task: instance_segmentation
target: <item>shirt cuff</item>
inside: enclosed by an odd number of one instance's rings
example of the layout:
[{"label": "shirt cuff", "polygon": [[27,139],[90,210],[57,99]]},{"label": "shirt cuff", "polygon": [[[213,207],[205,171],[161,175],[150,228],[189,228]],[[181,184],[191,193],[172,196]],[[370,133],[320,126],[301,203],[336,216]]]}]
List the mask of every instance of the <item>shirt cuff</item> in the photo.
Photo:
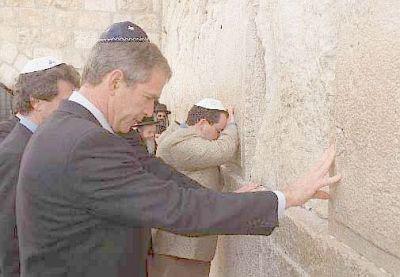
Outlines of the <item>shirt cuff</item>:
[{"label": "shirt cuff", "polygon": [[273,191],[273,193],[275,193],[278,199],[278,219],[282,218],[284,215],[284,214],[286,207],[286,198],[283,192],[279,191]]}]

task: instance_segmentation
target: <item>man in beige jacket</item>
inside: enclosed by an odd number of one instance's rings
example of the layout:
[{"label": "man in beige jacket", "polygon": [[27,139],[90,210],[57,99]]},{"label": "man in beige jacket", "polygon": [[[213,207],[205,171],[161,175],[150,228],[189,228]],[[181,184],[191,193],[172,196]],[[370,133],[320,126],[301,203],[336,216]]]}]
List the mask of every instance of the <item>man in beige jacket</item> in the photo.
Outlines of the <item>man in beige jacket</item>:
[{"label": "man in beige jacket", "polygon": [[[222,185],[219,167],[232,159],[237,151],[239,141],[237,128],[234,118],[233,109],[226,110],[220,101],[213,99],[203,99],[191,108],[188,114],[187,121],[176,130],[164,133],[160,140],[156,155],[180,172],[197,181],[202,185],[220,192]],[[215,253],[217,241],[217,236],[195,237],[186,237],[160,230],[153,230],[153,248],[154,254],[150,264],[149,276],[175,277],[186,276],[195,277],[200,276],[204,277],[209,275],[210,265]]]}]

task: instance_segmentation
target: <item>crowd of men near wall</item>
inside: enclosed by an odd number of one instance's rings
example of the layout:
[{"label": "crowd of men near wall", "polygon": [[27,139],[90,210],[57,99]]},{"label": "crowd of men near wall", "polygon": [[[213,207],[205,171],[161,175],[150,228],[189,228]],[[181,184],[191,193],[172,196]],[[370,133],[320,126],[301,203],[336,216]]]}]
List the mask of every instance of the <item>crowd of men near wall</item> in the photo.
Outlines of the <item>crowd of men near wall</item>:
[{"label": "crowd of men near wall", "polygon": [[[301,178],[279,191],[268,191],[256,184],[249,184],[234,192],[222,193],[222,184],[219,167],[233,159],[240,142],[233,108],[228,108],[217,99],[205,98],[194,104],[188,113],[186,123],[170,122],[168,108],[157,101],[165,84],[172,75],[167,61],[141,28],[131,22],[118,22],[109,27],[93,47],[81,77],[73,67],[51,56],[31,60],[23,68],[13,88],[13,116],[0,124],[0,276],[208,276],[219,234],[269,235],[277,225],[285,209],[303,204],[312,198],[328,199],[329,195],[320,189],[340,180],[340,175],[330,176],[328,172],[335,155],[334,146],[329,147],[319,162]],[[150,228],[154,228],[151,240]]]}]

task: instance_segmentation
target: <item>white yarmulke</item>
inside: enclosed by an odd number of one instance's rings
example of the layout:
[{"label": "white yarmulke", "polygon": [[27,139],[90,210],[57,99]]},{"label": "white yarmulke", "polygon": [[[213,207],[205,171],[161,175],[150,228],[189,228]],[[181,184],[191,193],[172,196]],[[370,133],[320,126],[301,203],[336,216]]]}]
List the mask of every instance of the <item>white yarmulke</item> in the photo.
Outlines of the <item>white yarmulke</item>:
[{"label": "white yarmulke", "polygon": [[40,71],[52,68],[59,65],[63,63],[59,60],[53,57],[49,56],[48,57],[44,57],[33,59],[27,62],[23,68],[21,72],[21,74],[30,73],[38,71]]},{"label": "white yarmulke", "polygon": [[222,103],[221,101],[214,99],[210,98],[206,98],[201,100],[197,103],[195,105],[199,107],[204,107],[202,108],[217,110],[226,111],[226,109]]}]

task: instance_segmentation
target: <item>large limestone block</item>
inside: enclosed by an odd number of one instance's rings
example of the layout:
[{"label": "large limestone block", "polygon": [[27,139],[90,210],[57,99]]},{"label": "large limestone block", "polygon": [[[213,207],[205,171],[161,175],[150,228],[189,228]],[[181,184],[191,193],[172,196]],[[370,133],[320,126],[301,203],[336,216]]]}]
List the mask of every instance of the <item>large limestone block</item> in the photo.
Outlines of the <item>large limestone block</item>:
[{"label": "large limestone block", "polygon": [[342,185],[337,187],[331,210],[331,227],[332,233],[365,256],[394,274],[400,274],[400,239],[398,233],[400,226],[400,98],[400,28],[400,2],[396,0],[371,1],[360,2],[343,1],[348,9],[347,17],[340,30],[340,46],[336,73],[337,77],[337,91],[335,111],[335,121],[338,132],[338,156],[337,161],[338,169],[344,176]]},{"label": "large limestone block", "polygon": [[[254,181],[266,184],[272,189],[281,187],[297,178],[315,162],[327,146],[330,138],[330,128],[332,121],[330,112],[334,93],[334,85],[335,59],[337,43],[336,20],[337,13],[336,2],[332,0],[316,1],[265,1],[261,1],[256,15],[257,30],[264,49],[265,78],[266,93],[265,97],[266,107],[265,112],[259,115],[263,124],[258,130],[256,148],[251,174]],[[327,203],[316,201],[308,205],[309,209],[317,211],[321,217],[327,218]]]}]

